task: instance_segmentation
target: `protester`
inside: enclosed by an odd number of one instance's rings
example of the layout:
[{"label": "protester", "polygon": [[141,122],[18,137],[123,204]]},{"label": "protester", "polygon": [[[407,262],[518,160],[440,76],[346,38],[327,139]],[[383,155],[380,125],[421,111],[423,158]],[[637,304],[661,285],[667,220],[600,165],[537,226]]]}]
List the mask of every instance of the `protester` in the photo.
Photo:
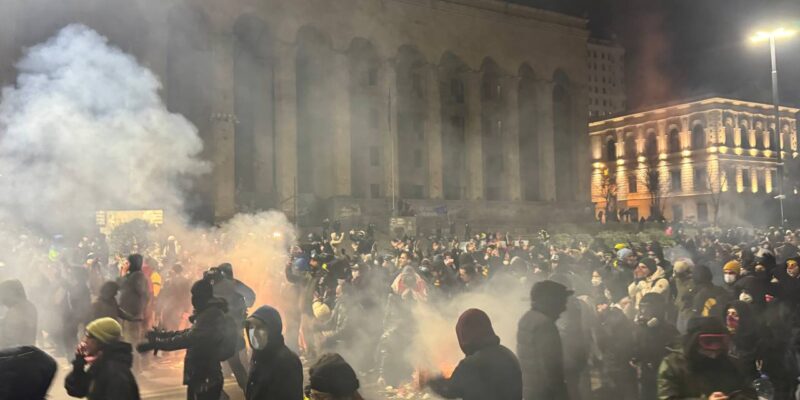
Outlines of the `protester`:
[{"label": "protester", "polygon": [[35,345],[37,334],[37,325],[38,315],[36,307],[28,300],[22,283],[18,280],[9,280],[0,282],[0,304],[6,307],[5,316],[0,317],[0,349],[26,345]]},{"label": "protester", "polygon": [[322,355],[318,361],[309,368],[309,385],[307,393],[307,397],[314,400],[322,399],[331,400],[363,400],[359,392],[360,383],[355,372],[352,368],[339,354],[333,353],[327,353]]},{"label": "protester", "polygon": [[282,333],[283,326],[281,317],[277,310],[268,306],[260,306],[246,321],[245,325],[249,344],[253,352],[250,365],[250,373],[245,392],[247,400],[301,400],[303,396],[303,367],[298,356],[286,347]]},{"label": "protester", "polygon": [[0,350],[0,399],[9,400],[43,400],[47,398],[47,393],[57,370],[57,365],[55,360],[45,352],[33,346],[21,346]]},{"label": "protester", "polygon": [[229,358],[231,354],[222,354],[221,347],[223,345],[225,326],[228,322],[225,317],[227,307],[224,300],[213,297],[213,287],[208,280],[203,279],[194,283],[191,289],[192,301],[194,313],[190,319],[193,324],[188,330],[173,332],[152,332],[148,334],[148,341],[137,345],[138,352],[146,352],[156,350],[172,351],[186,349],[184,361],[184,377],[183,382],[187,387],[187,399],[192,400],[218,400],[222,391],[223,381],[220,362]]},{"label": "protester", "polygon": [[75,358],[72,362],[73,369],[65,379],[65,387],[69,396],[93,400],[116,399],[123,400],[140,400],[139,388],[131,370],[133,362],[132,346],[128,343],[121,341],[122,335],[122,328],[116,320],[111,318],[102,318],[93,321],[86,326],[86,335],[76,351]]},{"label": "protester", "polygon": [[457,366],[450,377],[439,376],[429,380],[425,376],[421,377],[421,383],[428,386],[439,396],[450,399],[477,400],[483,399],[518,400],[522,399],[522,376],[518,360],[510,350],[500,344],[500,338],[495,334],[488,315],[478,309],[469,309],[460,316],[456,326],[456,333],[460,347],[466,356]]},{"label": "protester", "polygon": [[547,280],[534,284],[531,293],[531,308],[522,318],[519,323],[517,337],[518,348],[517,353],[521,366],[523,381],[523,397],[527,400],[559,400],[568,398],[563,362],[563,350],[560,336],[555,322],[566,309],[567,300],[573,293],[561,284]]}]

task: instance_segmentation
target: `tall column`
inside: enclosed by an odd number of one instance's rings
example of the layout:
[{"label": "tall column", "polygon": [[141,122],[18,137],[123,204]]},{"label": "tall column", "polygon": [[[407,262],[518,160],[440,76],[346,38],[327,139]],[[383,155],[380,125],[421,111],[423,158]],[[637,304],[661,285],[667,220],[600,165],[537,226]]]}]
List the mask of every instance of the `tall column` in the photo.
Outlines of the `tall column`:
[{"label": "tall column", "polygon": [[384,194],[387,198],[391,199],[398,196],[399,189],[397,139],[398,130],[397,121],[397,107],[398,101],[397,84],[395,66],[388,62],[383,67],[381,71],[381,86],[384,102],[379,107],[384,136],[383,144],[384,164]]},{"label": "tall column", "polygon": [[680,134],[681,150],[683,150],[691,148],[691,133],[689,123],[689,117],[687,116],[680,117],[681,129]]},{"label": "tall column", "polygon": [[438,67],[434,65],[427,68],[427,92],[428,110],[425,128],[425,136],[428,150],[428,194],[430,199],[439,199],[443,198],[443,159],[442,136],[441,111],[441,101],[438,72]]},{"label": "tall column", "polygon": [[[540,164],[540,187],[541,199],[545,201],[554,201],[556,192],[555,150],[554,143],[554,128],[553,105],[552,92],[553,94],[554,83],[545,81],[537,81],[539,90],[537,102],[539,105],[539,117],[537,121],[539,125],[537,130],[539,147]],[[618,140],[617,157],[621,154],[619,150],[619,142]],[[609,169],[614,168],[609,164]]]},{"label": "tall column", "polygon": [[504,78],[502,85],[505,89],[505,117],[504,132],[502,133],[503,143],[503,153],[505,156],[505,169],[504,173],[508,190],[508,199],[512,201],[519,201],[522,197],[521,192],[519,130],[519,108],[518,99],[519,77],[512,76]]},{"label": "tall column", "polygon": [[274,73],[275,79],[273,83],[275,95],[274,104],[274,113],[276,133],[277,180],[279,196],[278,200],[279,208],[288,215],[294,217],[296,210],[295,205],[297,201],[296,197],[297,159],[297,94],[295,61],[296,49],[290,44],[279,42],[275,49]]},{"label": "tall column", "polygon": [[669,151],[668,148],[666,126],[666,120],[658,120],[657,123],[657,143],[658,151],[659,155],[663,153],[667,153]]},{"label": "tall column", "polygon": [[465,131],[465,135],[467,179],[467,199],[474,200],[482,199],[484,190],[483,183],[483,163],[481,119],[480,77],[479,73],[469,72],[464,74],[465,90],[465,96],[467,112]]},{"label": "tall column", "polygon": [[212,104],[211,123],[213,175],[215,220],[219,221],[232,217],[236,211],[235,200],[235,156],[234,133],[236,118],[234,114],[233,83],[233,37],[229,34],[217,34],[212,37]]},{"label": "tall column", "polygon": [[344,54],[334,53],[330,72],[331,100],[330,105],[332,109],[331,115],[334,155],[334,171],[335,181],[333,192],[336,196],[351,196],[351,118],[349,85],[350,79],[348,58]]}]

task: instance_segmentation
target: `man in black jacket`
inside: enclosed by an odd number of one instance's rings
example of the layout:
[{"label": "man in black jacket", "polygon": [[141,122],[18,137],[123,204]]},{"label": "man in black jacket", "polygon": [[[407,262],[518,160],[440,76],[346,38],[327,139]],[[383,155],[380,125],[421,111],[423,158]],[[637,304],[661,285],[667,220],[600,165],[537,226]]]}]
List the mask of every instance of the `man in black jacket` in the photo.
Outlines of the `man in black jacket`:
[{"label": "man in black jacket", "polygon": [[249,345],[253,350],[250,373],[245,395],[247,400],[301,400],[303,396],[303,370],[300,358],[286,346],[282,334],[282,319],[277,310],[268,306],[262,306],[253,313],[245,323]]},{"label": "man in black jacket", "polygon": [[567,400],[568,396],[564,373],[562,341],[555,322],[566,309],[567,298],[574,293],[557,282],[547,280],[535,283],[531,291],[532,308],[519,320],[517,337],[518,349],[517,354],[519,358],[523,376],[523,399],[528,400]]},{"label": "man in black jacket", "polygon": [[148,334],[148,342],[142,343],[137,346],[138,352],[145,352],[153,350],[160,350],[171,351],[183,349],[187,349],[184,360],[184,378],[183,382],[187,387],[187,399],[192,400],[218,400],[222,391],[223,381],[220,362],[227,357],[220,354],[224,339],[225,325],[228,321],[225,316],[228,309],[224,300],[213,297],[213,289],[211,283],[207,280],[201,280],[194,283],[191,290],[194,313],[190,320],[193,324],[191,328],[176,332],[152,332]]},{"label": "man in black jacket", "polygon": [[436,377],[428,382],[424,373],[420,378],[423,385],[427,384],[437,394],[447,399],[480,400],[484,399],[507,400],[522,400],[522,375],[517,357],[507,348],[500,344],[500,338],[495,334],[488,315],[478,309],[469,309],[460,316],[456,326],[456,332],[460,347],[466,356],[458,365],[450,378]]},{"label": "man in black jacket", "polygon": [[[86,336],[76,351],[73,369],[65,379],[65,388],[70,396],[80,398],[86,397],[90,400],[112,399],[119,400],[140,400],[138,385],[131,371],[133,359],[131,344],[121,341],[122,328],[116,320],[111,318],[100,318],[89,323],[86,328]],[[85,368],[88,363],[89,369]]]},{"label": "man in black jacket", "polygon": [[0,320],[0,348],[35,344],[37,333],[37,310],[33,303],[28,300],[22,283],[18,280],[9,280],[0,283],[0,305],[5,306],[6,310],[5,315]]},{"label": "man in black jacket", "polygon": [[33,346],[23,346],[0,350],[0,399],[9,400],[41,400],[46,399],[48,390],[56,372],[57,366],[56,361],[46,353]]}]

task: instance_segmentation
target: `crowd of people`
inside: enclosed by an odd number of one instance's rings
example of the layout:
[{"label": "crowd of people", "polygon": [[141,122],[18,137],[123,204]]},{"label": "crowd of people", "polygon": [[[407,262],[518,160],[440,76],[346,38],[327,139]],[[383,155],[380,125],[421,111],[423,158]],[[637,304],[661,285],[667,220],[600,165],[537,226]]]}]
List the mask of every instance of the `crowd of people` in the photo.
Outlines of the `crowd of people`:
[{"label": "crowd of people", "polygon": [[[420,392],[427,389],[445,398],[518,400],[605,399],[797,399],[800,319],[800,232],[772,227],[767,229],[685,230],[678,226],[662,226],[664,241],[609,243],[579,240],[577,236],[555,242],[545,230],[529,238],[496,233],[444,237],[441,233],[426,238],[398,237],[383,246],[375,239],[374,227],[346,233],[334,222],[288,249],[289,260],[284,268],[280,305],[257,305],[255,292],[234,276],[234,266],[226,262],[214,267],[195,265],[172,236],[154,249],[111,257],[105,239],[82,238],[75,247],[63,245],[64,238],[54,238],[48,247],[24,237],[12,251],[23,255],[34,247],[41,256],[28,265],[0,266],[0,359],[0,398],[37,398],[36,384],[48,386],[56,369],[51,355],[71,360],[74,368],[63,383],[71,396],[93,399],[139,399],[138,382],[155,354],[185,349],[184,376],[188,399],[219,399],[228,370],[249,399],[360,399],[360,385],[393,389],[414,382]],[[435,310],[456,300],[465,310],[453,325],[464,359],[451,371],[428,371],[409,358],[409,346],[420,333],[419,307]],[[470,308],[471,294],[498,294],[517,291],[525,292],[530,299],[525,309],[485,310]],[[503,346],[490,320],[519,311],[516,338],[502,338],[512,349]],[[35,280],[19,271],[46,271]],[[425,335],[451,336],[449,332],[421,332]],[[312,366],[306,379],[303,366]]]}]

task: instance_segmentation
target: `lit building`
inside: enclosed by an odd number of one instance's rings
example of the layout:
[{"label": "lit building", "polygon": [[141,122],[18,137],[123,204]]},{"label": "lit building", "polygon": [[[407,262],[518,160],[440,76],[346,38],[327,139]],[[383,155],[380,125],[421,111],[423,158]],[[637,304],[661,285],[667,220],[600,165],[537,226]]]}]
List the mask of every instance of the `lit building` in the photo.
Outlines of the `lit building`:
[{"label": "lit building", "polygon": [[614,114],[623,112],[626,108],[625,79],[625,49],[613,41],[591,38],[588,42],[588,106],[590,119],[595,120]]},{"label": "lit building", "polygon": [[0,14],[0,80],[7,85],[16,79],[13,64],[25,47],[43,41],[68,23],[83,22],[109,38],[110,43],[133,55],[160,78],[168,109],[183,114],[197,127],[205,146],[202,156],[213,164],[213,172],[196,183],[190,196],[199,219],[220,221],[239,211],[278,208],[308,224],[318,223],[326,216],[359,223],[388,220],[394,197],[409,202],[418,215],[448,213],[454,220],[487,221],[528,226],[582,219],[589,214],[589,143],[587,136],[586,19],[499,0],[256,0],[181,0],[161,2],[138,0],[69,1],[29,0],[9,3]]},{"label": "lit building", "polygon": [[[797,122],[798,108],[781,107],[780,146],[774,140],[775,119],[772,105],[721,98],[710,98],[619,116],[590,123],[592,170],[592,195],[597,211],[611,209],[630,210],[631,219],[646,218],[655,212],[650,208],[658,203],[662,215],[668,219],[684,219],[713,222],[717,205],[720,222],[754,221],[774,217],[778,204],[774,197],[779,194],[777,149],[781,148],[789,179],[796,169],[798,153]],[[787,178],[784,184],[786,195],[794,196],[794,183]]]}]

